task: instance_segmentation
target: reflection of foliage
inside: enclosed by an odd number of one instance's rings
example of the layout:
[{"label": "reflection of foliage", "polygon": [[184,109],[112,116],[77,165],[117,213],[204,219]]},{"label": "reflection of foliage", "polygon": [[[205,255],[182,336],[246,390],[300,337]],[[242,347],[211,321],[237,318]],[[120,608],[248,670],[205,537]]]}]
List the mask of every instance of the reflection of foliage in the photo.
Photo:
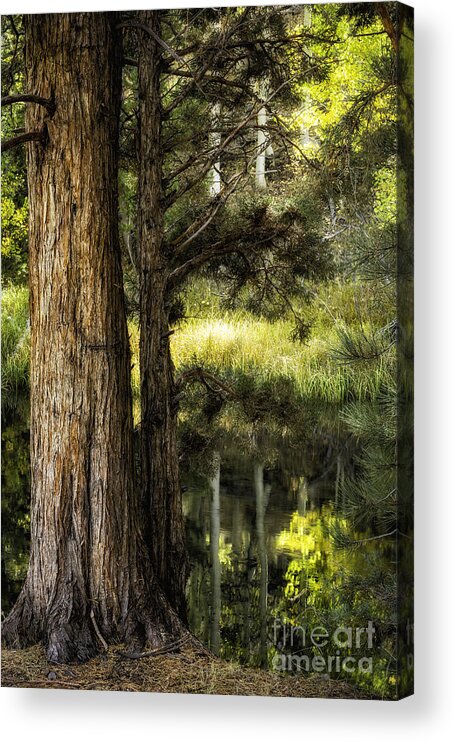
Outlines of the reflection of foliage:
[{"label": "reflection of foliage", "polygon": [[16,421],[4,429],[2,433],[2,581],[3,585],[2,596],[2,609],[11,603],[17,595],[24,579],[28,564],[29,538],[29,494],[30,490],[28,418],[26,414],[16,417]]},{"label": "reflection of foliage", "polygon": [[[373,622],[375,631],[373,648],[369,652],[365,643],[350,648],[347,654],[357,659],[370,654],[373,658],[373,674],[365,674],[358,670],[353,674],[340,672],[337,676],[353,680],[370,692],[388,696],[394,681],[388,670],[390,653],[393,649],[394,627],[384,607],[383,600],[392,601],[394,593],[394,584],[389,573],[384,570],[387,552],[385,548],[377,549],[373,542],[366,541],[362,550],[338,550],[330,536],[330,532],[337,528],[348,529],[348,520],[336,513],[331,505],[326,505],[319,511],[312,511],[302,516],[297,513],[292,515],[289,527],[277,536],[277,549],[284,550],[293,557],[288,566],[281,591],[275,597],[273,603],[273,617],[280,620],[280,626],[297,627],[291,652],[297,654],[305,649],[305,654],[321,654],[325,657],[335,656],[339,646],[333,642],[333,634],[338,627],[347,626],[354,630],[367,626],[369,621]],[[308,640],[312,630],[322,626],[329,635],[329,641],[323,649],[313,645]],[[377,594],[378,579],[382,581],[382,595]],[[303,645],[301,627],[305,627],[307,639]],[[363,536],[357,533],[358,540]]]}]

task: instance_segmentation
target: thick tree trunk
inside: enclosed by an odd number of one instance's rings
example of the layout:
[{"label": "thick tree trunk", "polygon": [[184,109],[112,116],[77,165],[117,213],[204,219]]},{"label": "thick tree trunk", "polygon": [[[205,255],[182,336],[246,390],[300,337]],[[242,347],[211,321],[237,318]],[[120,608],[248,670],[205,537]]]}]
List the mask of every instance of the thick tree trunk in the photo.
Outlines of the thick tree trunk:
[{"label": "thick tree trunk", "polygon": [[151,29],[153,34],[141,31],[138,69],[139,91],[139,185],[138,236],[139,246],[141,331],[140,348],[141,397],[141,451],[143,499],[149,509],[149,538],[153,568],[171,604],[182,618],[186,619],[185,585],[188,573],[178,465],[177,440],[177,408],[173,401],[175,394],[169,339],[169,299],[167,291],[167,281],[170,271],[170,257],[165,255],[163,238],[164,222],[164,203],[162,189],[161,122],[160,91],[160,48],[154,37],[160,34],[159,11],[141,11],[141,24]]},{"label": "thick tree trunk", "polygon": [[31,397],[31,464],[32,486],[30,567],[21,595],[3,627],[4,640],[16,646],[43,640],[50,661],[84,660],[95,653],[100,634],[106,641],[149,639],[156,644],[173,630],[173,615],[167,610],[159,590],[153,591],[141,541],[139,503],[134,488],[130,370],[130,359],[121,271],[118,231],[117,172],[118,108],[120,97],[120,48],[110,13],[35,15],[26,19],[27,90],[55,101],[55,114],[50,118],[42,107],[29,105],[27,129],[46,129],[46,142],[28,144],[28,165],[30,220]]}]

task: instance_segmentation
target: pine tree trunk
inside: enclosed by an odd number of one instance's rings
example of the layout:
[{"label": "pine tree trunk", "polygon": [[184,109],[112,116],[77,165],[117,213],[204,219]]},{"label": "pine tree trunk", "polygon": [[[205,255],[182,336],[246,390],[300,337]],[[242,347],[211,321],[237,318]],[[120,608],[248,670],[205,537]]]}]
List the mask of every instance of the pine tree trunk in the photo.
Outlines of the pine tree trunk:
[{"label": "pine tree trunk", "polygon": [[159,590],[154,592],[141,545],[139,499],[134,490],[130,372],[130,358],[122,282],[118,230],[117,169],[118,113],[121,77],[120,48],[110,13],[34,15],[26,18],[26,53],[27,89],[55,101],[55,114],[49,119],[40,106],[28,106],[27,129],[47,128],[46,143],[28,143],[28,177],[30,216],[31,404],[31,467],[32,485],[30,565],[24,587],[3,628],[4,639],[15,647],[43,640],[50,661],[83,660],[96,653],[100,633],[107,642],[140,638],[160,643],[161,625],[172,626],[174,618],[166,610]]},{"label": "pine tree trunk", "polygon": [[[179,474],[177,446],[177,409],[173,401],[174,393],[173,366],[170,353],[169,300],[166,284],[170,270],[170,261],[164,250],[164,209],[162,185],[161,122],[160,93],[160,47],[153,36],[143,31],[140,36],[138,79],[139,90],[139,190],[138,228],[140,275],[141,338],[140,343],[141,403],[141,452],[143,500],[149,509],[149,538],[153,568],[171,604],[182,618],[186,620],[185,586],[188,573]],[[149,27],[156,36],[160,34],[159,12],[155,11],[143,11],[139,13],[142,25]]]}]

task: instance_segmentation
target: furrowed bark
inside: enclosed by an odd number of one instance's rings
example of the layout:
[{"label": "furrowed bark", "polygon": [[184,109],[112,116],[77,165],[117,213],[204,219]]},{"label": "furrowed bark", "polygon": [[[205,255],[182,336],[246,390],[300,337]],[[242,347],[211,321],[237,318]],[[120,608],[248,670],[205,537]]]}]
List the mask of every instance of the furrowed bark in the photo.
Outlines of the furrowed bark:
[{"label": "furrowed bark", "polygon": [[17,647],[43,640],[50,661],[84,660],[97,652],[100,633],[105,642],[124,640],[134,644],[148,640],[156,646],[177,628],[176,616],[167,607],[159,587],[155,589],[142,544],[139,499],[134,487],[134,476],[129,348],[122,282],[118,228],[117,177],[118,108],[120,99],[121,48],[109,13],[33,15],[26,18],[26,64],[28,89],[56,102],[55,114],[49,119],[41,106],[29,106],[25,117],[28,129],[48,128],[46,142],[28,145],[31,348],[31,552],[29,570],[21,593],[2,630],[6,643]]},{"label": "furrowed bark", "polygon": [[154,571],[171,604],[181,618],[186,619],[185,587],[188,571],[178,466],[177,439],[177,410],[173,400],[175,392],[169,340],[170,332],[167,282],[170,271],[169,261],[164,252],[164,201],[162,183],[160,79],[161,50],[156,38],[160,36],[159,12],[142,10],[139,14],[141,24],[151,29],[153,33],[139,32],[138,84],[139,88],[139,182],[138,235],[139,242],[141,331],[140,348],[141,397],[141,454],[143,502],[149,511],[149,541]]}]

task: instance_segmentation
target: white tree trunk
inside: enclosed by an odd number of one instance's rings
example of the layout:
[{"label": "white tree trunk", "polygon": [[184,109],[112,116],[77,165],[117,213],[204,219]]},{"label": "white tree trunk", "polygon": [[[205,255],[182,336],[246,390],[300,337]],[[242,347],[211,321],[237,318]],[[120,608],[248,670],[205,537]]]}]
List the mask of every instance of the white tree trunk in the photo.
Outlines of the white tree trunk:
[{"label": "white tree trunk", "polygon": [[[219,131],[220,125],[221,103],[216,103],[212,109],[212,119],[214,131],[210,133],[209,141],[210,147],[215,150],[219,148],[221,143],[221,132]],[[221,161],[219,157],[212,167],[210,174],[210,193],[211,197],[214,197],[221,192]]]},{"label": "white tree trunk", "polygon": [[[257,118],[258,131],[257,138],[257,151],[256,162],[255,185],[258,190],[266,190],[267,186],[266,175],[266,158],[273,155],[273,149],[270,143],[268,143],[268,138],[266,129],[267,125],[267,111],[265,106],[259,110]],[[259,95],[261,99],[265,101],[267,97],[267,83],[263,82],[260,87]]]},{"label": "white tree trunk", "polygon": [[[307,149],[312,143],[312,139],[309,128],[304,123],[301,127],[301,137],[300,135],[301,146],[303,150]],[[303,23],[305,28],[311,28],[312,22],[312,5],[305,5],[303,12]],[[311,102],[310,97],[307,93],[305,96],[303,110],[306,110],[310,105]],[[310,54],[310,49],[305,45],[304,49],[307,54]]]}]

